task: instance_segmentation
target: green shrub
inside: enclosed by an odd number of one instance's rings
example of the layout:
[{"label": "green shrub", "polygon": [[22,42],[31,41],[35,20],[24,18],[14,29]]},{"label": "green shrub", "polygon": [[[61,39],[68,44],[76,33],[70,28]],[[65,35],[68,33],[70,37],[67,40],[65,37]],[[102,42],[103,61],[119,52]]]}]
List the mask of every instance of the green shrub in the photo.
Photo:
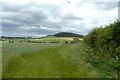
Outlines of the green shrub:
[{"label": "green shrub", "polygon": [[113,24],[110,24],[110,25],[103,28],[103,27],[93,29],[92,31],[83,38],[83,41],[92,48],[95,52],[96,54],[96,51],[100,53],[98,54],[108,55],[112,57],[117,59],[119,56],[118,56],[120,53],[120,51],[116,50],[118,49],[119,46],[120,48],[120,23],[117,19]]}]

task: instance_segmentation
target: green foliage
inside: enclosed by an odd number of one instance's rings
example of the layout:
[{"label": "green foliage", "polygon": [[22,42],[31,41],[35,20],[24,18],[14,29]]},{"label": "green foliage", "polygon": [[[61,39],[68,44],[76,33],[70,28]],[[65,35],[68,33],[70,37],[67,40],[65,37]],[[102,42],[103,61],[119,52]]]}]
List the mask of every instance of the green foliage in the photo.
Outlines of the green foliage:
[{"label": "green foliage", "polygon": [[112,37],[113,35],[113,40],[116,46],[119,47],[120,45],[120,21],[116,20],[118,21],[114,22],[116,23],[112,25],[113,29],[113,34]]},{"label": "green foliage", "polygon": [[118,59],[118,53],[120,53],[120,51],[116,50],[119,48],[120,44],[120,23],[118,20],[116,21],[112,24],[109,24],[111,25],[104,27],[106,28],[99,27],[101,28],[97,28],[90,32],[89,34],[84,37],[84,42],[90,46],[90,47],[94,49],[95,53],[97,51],[101,53],[99,54],[108,55],[114,58]]},{"label": "green foliage", "polygon": [[[97,69],[98,66],[98,69],[100,65],[102,67],[100,68],[105,68],[107,73],[108,70],[108,72],[110,71],[112,73],[119,71],[115,69],[120,68],[119,60],[120,56],[120,23],[117,19],[116,21],[108,26],[107,26],[103,28],[104,27],[97,28],[92,31],[83,38],[84,43],[90,46],[93,51],[92,54],[89,53],[89,56],[92,56],[88,59],[88,63],[89,62],[94,65]],[[98,59],[102,58],[102,60],[98,60],[94,58],[98,58]],[[92,60],[91,57],[94,57]],[[89,51],[88,49],[87,52],[89,52]],[[90,60],[92,61],[89,61]],[[119,73],[118,74],[119,76]]]},{"label": "green foliage", "polygon": [[84,53],[80,54],[81,59],[89,64],[93,65],[91,66],[93,67],[99,72],[101,77],[104,78],[116,78],[117,76],[117,71],[115,71],[116,65],[118,65],[118,61],[115,60],[115,59],[105,55],[100,54],[102,53],[96,52],[97,54],[98,55],[94,54],[94,50],[89,47],[88,45],[83,44],[79,46],[83,52]]}]

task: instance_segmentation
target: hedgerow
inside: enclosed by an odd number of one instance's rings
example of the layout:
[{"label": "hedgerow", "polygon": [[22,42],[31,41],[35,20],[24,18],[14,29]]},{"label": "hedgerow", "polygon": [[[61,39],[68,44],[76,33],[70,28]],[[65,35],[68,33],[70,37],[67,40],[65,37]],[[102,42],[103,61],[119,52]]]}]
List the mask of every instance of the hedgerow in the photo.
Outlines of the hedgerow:
[{"label": "hedgerow", "polygon": [[94,29],[88,34],[83,38],[83,41],[88,45],[94,50],[95,54],[100,54],[110,56],[113,58],[114,58],[118,60],[118,59],[120,56],[120,21],[116,20],[114,23],[107,25],[109,26],[97,28]]},{"label": "hedgerow", "polygon": [[87,50],[88,54],[90,57],[90,58],[86,60],[91,61],[90,63],[96,68],[103,72],[104,73],[111,76],[114,75],[115,78],[116,76],[116,74],[113,73],[117,73],[117,78],[118,77],[120,77],[120,63],[119,65],[120,59],[120,21],[117,20],[113,23],[108,25],[108,26],[96,28],[94,29],[88,34],[83,38],[83,42],[89,46],[90,46],[90,50],[92,50],[92,53],[89,53],[89,50]]}]

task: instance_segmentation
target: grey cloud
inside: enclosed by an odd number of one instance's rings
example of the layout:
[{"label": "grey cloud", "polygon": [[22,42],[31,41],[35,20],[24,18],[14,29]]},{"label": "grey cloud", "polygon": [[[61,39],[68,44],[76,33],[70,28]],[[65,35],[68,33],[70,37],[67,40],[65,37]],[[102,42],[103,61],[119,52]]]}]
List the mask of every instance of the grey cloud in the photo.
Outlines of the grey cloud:
[{"label": "grey cloud", "polygon": [[118,7],[118,2],[94,2],[95,6],[97,6],[98,9],[110,10],[115,8]]},{"label": "grey cloud", "polygon": [[65,20],[82,20],[84,19],[71,14],[67,15],[62,18]]},{"label": "grey cloud", "polygon": [[47,35],[49,35],[57,33],[59,30],[51,30],[47,29],[49,30],[45,29],[34,29],[30,31],[28,31],[36,34]]},{"label": "grey cloud", "polygon": [[16,27],[21,25],[19,24],[6,22],[2,22],[2,27],[3,25],[2,29],[3,33],[6,32],[10,32],[8,33],[12,32],[11,33],[20,31],[19,27]]},{"label": "grey cloud", "polygon": [[[58,32],[65,31],[69,32],[70,31],[75,33],[84,34],[88,33],[90,31],[91,25],[87,24],[80,23],[85,18],[81,17],[77,17],[76,15],[70,14],[65,15],[61,16],[60,13],[62,13],[61,10],[61,5],[49,5],[43,4],[39,5],[30,3],[23,6],[19,5],[12,5],[4,3],[3,5],[3,9],[2,11],[6,13],[4,14],[3,15],[3,31],[3,35],[6,34],[14,35],[14,33],[22,36],[31,34],[31,36],[40,35],[47,35],[54,34]],[[95,5],[98,9],[100,8],[106,10],[114,9],[116,7],[116,3],[93,3],[90,5]],[[32,26],[37,27],[42,25],[43,27],[47,27],[49,29],[40,29],[36,28],[28,30],[23,29],[22,26],[26,27],[26,26],[30,28]],[[78,24],[77,24],[74,22],[76,21],[80,22]],[[6,20],[10,21],[8,22],[4,21]],[[81,6],[80,4],[79,8]],[[85,16],[87,14],[86,12]],[[85,26],[88,25],[90,26]]]},{"label": "grey cloud", "polygon": [[[11,7],[6,5],[7,6],[3,6],[3,12],[5,12],[9,15],[8,16],[4,16],[3,14],[3,19],[6,19],[19,22],[27,24],[32,24],[43,23],[47,21],[45,20],[52,16],[55,20],[56,19],[56,15],[58,18],[58,15],[55,14],[59,13],[59,9],[58,11],[57,8],[55,6],[49,5],[41,5],[39,6],[33,5],[29,7],[30,6],[18,7],[20,8],[16,7],[11,6],[13,7]],[[34,8],[32,11],[32,6]],[[49,14],[46,13],[47,11],[48,13]],[[34,10],[35,9],[37,10]]]}]

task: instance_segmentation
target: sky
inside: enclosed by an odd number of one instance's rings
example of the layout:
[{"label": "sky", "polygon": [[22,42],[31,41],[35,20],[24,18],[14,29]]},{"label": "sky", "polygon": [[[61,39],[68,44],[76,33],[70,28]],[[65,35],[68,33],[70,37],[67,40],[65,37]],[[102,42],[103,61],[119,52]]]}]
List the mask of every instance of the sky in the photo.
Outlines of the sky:
[{"label": "sky", "polygon": [[29,37],[38,37],[55,34],[59,32],[71,32],[73,33],[85,35],[89,33],[94,28],[108,25],[118,18],[118,0],[101,0],[97,0],[97,2],[94,0],[89,1],[87,0],[0,0],[0,4],[2,5],[0,8],[0,12],[2,15],[2,17],[0,17],[0,21],[2,24],[0,28],[3,31],[0,31],[0,32],[2,35],[3,36],[10,36]]}]

